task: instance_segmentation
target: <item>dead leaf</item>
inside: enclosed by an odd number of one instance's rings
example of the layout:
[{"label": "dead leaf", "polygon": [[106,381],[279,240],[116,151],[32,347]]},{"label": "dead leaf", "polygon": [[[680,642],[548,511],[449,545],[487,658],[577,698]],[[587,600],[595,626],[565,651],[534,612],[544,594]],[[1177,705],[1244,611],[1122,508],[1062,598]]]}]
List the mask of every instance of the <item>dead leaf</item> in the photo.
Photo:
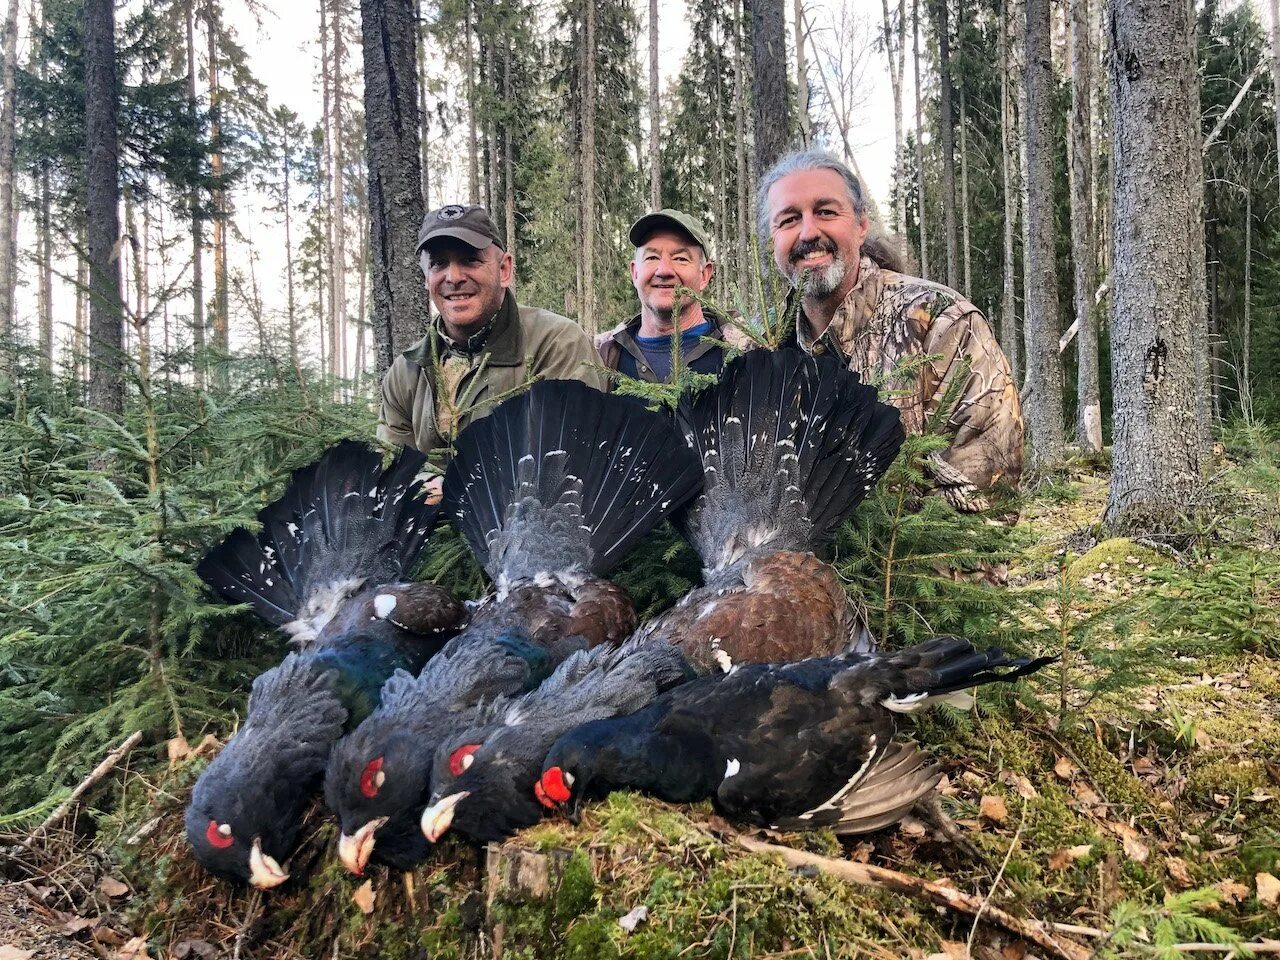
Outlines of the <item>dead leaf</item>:
[{"label": "dead leaf", "polygon": [[618,920],[619,926],[628,933],[633,933],[639,924],[643,923],[647,920],[648,912],[647,906],[643,905],[639,905]]},{"label": "dead leaf", "polygon": [[1027,777],[1017,774],[1010,770],[1006,770],[1001,773],[999,778],[1001,782],[1013,789],[1016,794],[1024,799],[1030,800],[1038,798],[1038,793]]},{"label": "dead leaf", "polygon": [[0,960],[30,960],[34,955],[35,951],[26,951],[10,945],[4,944],[0,944]]},{"label": "dead leaf", "polygon": [[129,887],[121,881],[109,876],[104,876],[98,886],[99,890],[106,896],[110,898],[117,898],[126,895],[129,891]]},{"label": "dead leaf", "polygon": [[128,941],[112,955],[112,960],[148,960],[147,941],[145,937],[134,937]]},{"label": "dead leaf", "polygon": [[1231,800],[1230,795],[1214,793],[1212,796],[1213,801],[1224,808],[1230,804]]},{"label": "dead leaf", "polygon": [[1083,781],[1074,781],[1071,786],[1072,792],[1080,803],[1091,810],[1102,806],[1102,798],[1088,784]]},{"label": "dead leaf", "polygon": [[1190,874],[1188,864],[1183,859],[1176,857],[1166,857],[1165,862],[1165,869],[1173,881],[1182,889],[1190,889],[1195,883]]},{"label": "dead leaf", "polygon": [[84,930],[91,928],[100,922],[100,918],[73,917],[72,919],[67,920],[62,929],[65,934],[72,936]]},{"label": "dead leaf", "polygon": [[924,837],[927,832],[927,826],[920,820],[910,816],[903,818],[899,825],[899,829],[902,834],[909,837],[918,838]]},{"label": "dead leaf", "polygon": [[980,807],[980,813],[982,817],[997,824],[1002,824],[1008,819],[1008,811],[1006,803],[1000,796],[986,795],[981,798]]},{"label": "dead leaf", "polygon": [[1006,960],[1023,960],[1027,955],[1027,947],[1025,943],[1021,941],[1015,941],[1004,946],[1001,950],[1001,956]]},{"label": "dead leaf", "polygon": [[1258,873],[1255,877],[1258,898],[1260,902],[1275,907],[1280,904],[1280,880],[1269,873]]},{"label": "dead leaf", "polygon": [[187,960],[192,956],[207,960],[212,960],[218,953],[217,948],[205,940],[185,940],[180,942],[173,948],[172,957],[176,960]]},{"label": "dead leaf", "polygon": [[223,745],[221,741],[211,734],[206,734],[192,752],[193,755],[201,755],[207,753],[216,753]]},{"label": "dead leaf", "polygon": [[1123,847],[1127,856],[1139,863],[1145,862],[1150,852],[1149,847],[1141,840],[1138,831],[1134,828],[1124,823],[1114,822],[1109,824],[1110,828],[1121,838]]},{"label": "dead leaf", "polygon": [[1215,888],[1220,894],[1224,902],[1228,904],[1240,903],[1249,896],[1250,891],[1247,885],[1229,879],[1225,879],[1216,884]]},{"label": "dead leaf", "polygon": [[1273,795],[1260,789],[1255,789],[1253,793],[1249,795],[1247,799],[1253,802],[1258,803],[1270,801],[1274,799]]},{"label": "dead leaf", "polygon": [[357,888],[352,895],[353,901],[364,915],[368,915],[373,913],[376,896],[374,892],[371,880],[367,880]]},{"label": "dead leaf", "polygon": [[180,734],[166,741],[167,758],[170,764],[186,758],[191,754],[192,751],[187,739]]},{"label": "dead leaf", "polygon": [[944,941],[940,944],[941,952],[930,955],[929,960],[970,960],[967,943],[959,941]]},{"label": "dead leaf", "polygon": [[1063,756],[1058,756],[1055,762],[1054,769],[1055,774],[1061,779],[1065,781],[1071,781],[1080,769],[1070,760]]},{"label": "dead leaf", "polygon": [[1093,848],[1091,844],[1085,844],[1057,850],[1049,857],[1048,866],[1054,870],[1065,870],[1074,862],[1087,856],[1091,853]]}]

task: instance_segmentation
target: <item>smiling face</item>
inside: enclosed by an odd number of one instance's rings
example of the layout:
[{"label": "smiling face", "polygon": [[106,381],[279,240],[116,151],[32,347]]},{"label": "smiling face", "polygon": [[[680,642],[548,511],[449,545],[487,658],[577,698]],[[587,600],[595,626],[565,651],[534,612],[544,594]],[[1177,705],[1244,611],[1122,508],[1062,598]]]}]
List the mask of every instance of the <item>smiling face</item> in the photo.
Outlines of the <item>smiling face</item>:
[{"label": "smiling face", "polygon": [[807,278],[805,299],[841,301],[849,293],[857,279],[862,244],[868,231],[867,217],[855,211],[848,185],[835,171],[827,169],[798,171],[781,178],[770,189],[768,195],[768,223],[777,266],[796,288]]},{"label": "smiling face", "polygon": [[478,250],[459,240],[447,236],[430,241],[422,256],[427,288],[433,303],[441,315],[447,334],[456,341],[464,340],[478,332],[495,316],[512,281],[514,259],[495,244]]},{"label": "smiling face", "polygon": [[714,265],[707,261],[703,248],[681,231],[660,228],[652,232],[638,249],[630,266],[630,274],[641,303],[643,323],[667,332],[675,323],[674,311],[677,299],[681,299],[681,326],[689,326],[701,321],[701,306],[690,297],[677,298],[676,288],[685,287],[699,293],[705,289],[714,272]]}]

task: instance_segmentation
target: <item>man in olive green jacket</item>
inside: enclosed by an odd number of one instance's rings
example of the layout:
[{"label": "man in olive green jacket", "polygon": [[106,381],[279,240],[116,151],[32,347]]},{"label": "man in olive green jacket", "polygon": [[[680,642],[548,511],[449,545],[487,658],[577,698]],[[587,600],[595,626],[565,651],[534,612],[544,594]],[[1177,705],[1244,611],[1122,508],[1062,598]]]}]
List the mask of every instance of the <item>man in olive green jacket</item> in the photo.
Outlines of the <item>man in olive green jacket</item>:
[{"label": "man in olive green jacket", "polygon": [[591,340],[581,327],[569,319],[542,309],[518,305],[511,290],[514,265],[486,209],[476,206],[450,205],[428,213],[420,230],[418,248],[429,294],[439,313],[427,336],[395,359],[383,379],[378,436],[387,442],[414,447],[426,453],[446,446],[469,421],[484,416],[500,401],[536,377],[544,379],[577,379],[601,390],[604,385]]}]

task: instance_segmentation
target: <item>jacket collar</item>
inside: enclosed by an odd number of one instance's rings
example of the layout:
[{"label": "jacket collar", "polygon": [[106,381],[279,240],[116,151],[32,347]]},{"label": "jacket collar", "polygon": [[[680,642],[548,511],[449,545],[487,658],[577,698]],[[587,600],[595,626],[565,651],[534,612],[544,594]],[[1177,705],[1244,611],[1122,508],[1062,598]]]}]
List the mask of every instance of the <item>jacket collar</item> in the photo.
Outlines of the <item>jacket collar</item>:
[{"label": "jacket collar", "polygon": [[[508,288],[501,305],[491,324],[487,337],[479,352],[488,355],[488,366],[517,366],[524,362],[523,336],[519,319],[519,309],[512,291]],[[437,316],[433,321],[430,334],[403,353],[405,358],[425,370],[433,369],[432,354],[433,340],[441,360],[451,353],[465,354],[444,333],[441,319]]]}]

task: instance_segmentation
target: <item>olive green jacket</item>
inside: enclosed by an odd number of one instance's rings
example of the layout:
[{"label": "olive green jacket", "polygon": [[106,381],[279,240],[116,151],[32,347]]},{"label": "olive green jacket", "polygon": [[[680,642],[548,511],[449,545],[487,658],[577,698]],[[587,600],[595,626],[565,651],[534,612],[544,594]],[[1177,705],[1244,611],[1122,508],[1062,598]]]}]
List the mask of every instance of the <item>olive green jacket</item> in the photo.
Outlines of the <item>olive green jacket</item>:
[{"label": "olive green jacket", "polygon": [[[442,335],[438,318],[429,335],[396,358],[383,378],[378,436],[386,442],[414,447],[426,453],[446,446],[467,423],[490,412],[495,401],[534,379],[576,379],[602,390],[605,382],[589,335],[574,321],[542,309],[518,305],[509,290],[483,348],[475,354],[466,353]],[[433,339],[445,384],[439,387],[433,356]]]}]

